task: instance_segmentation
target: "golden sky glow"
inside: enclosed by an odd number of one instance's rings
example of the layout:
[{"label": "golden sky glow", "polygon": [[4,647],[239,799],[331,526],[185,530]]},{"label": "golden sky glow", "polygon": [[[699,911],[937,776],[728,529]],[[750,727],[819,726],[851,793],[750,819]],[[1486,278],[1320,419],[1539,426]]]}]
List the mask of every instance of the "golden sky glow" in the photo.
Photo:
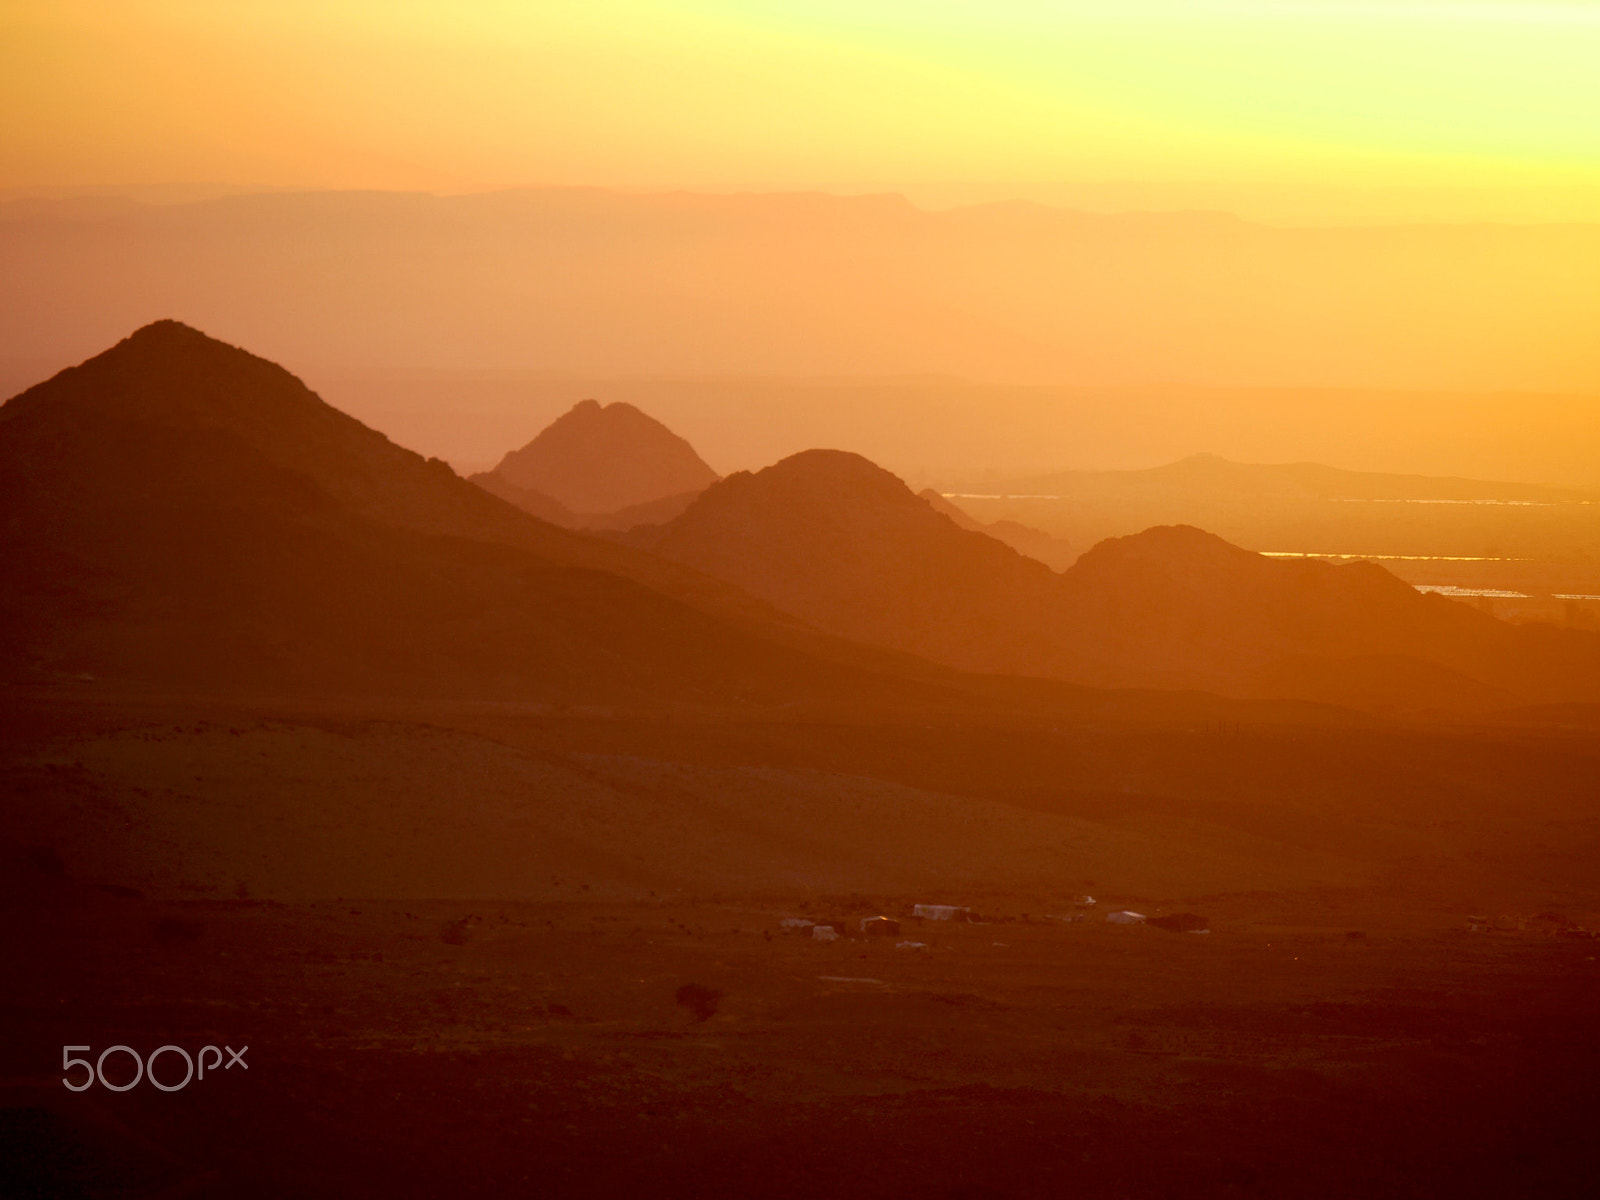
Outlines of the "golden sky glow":
[{"label": "golden sky glow", "polygon": [[1600,178],[1600,2],[1322,1],[1099,0],[581,0],[3,0],[0,16],[0,187],[211,181],[247,185],[462,189],[553,183],[704,188],[1142,180],[1329,187],[1595,188]]}]

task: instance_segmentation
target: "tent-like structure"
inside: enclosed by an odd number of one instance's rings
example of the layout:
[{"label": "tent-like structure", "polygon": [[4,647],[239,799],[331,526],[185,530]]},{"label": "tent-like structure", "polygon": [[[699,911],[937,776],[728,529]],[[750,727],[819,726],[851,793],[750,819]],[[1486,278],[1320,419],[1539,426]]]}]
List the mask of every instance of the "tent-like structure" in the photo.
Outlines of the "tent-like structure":
[{"label": "tent-like structure", "polygon": [[1145,923],[1147,919],[1143,914],[1126,910],[1110,912],[1105,919],[1108,923],[1124,925],[1139,924]]},{"label": "tent-like structure", "polygon": [[931,920],[966,921],[971,919],[971,909],[963,906],[924,904],[914,904],[913,909],[913,916]]}]

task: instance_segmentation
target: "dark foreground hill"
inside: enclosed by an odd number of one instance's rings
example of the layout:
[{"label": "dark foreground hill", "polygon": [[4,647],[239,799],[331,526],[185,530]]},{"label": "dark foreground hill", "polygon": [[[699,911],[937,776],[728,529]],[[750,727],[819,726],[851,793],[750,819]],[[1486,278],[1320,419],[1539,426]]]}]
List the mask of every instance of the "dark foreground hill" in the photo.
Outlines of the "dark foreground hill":
[{"label": "dark foreground hill", "polygon": [[1307,698],[1387,711],[1472,710],[1529,701],[1590,700],[1600,697],[1600,639],[1576,631],[1506,625],[1452,601],[1420,594],[1375,564],[1269,560],[1194,528],[1159,528],[1097,545],[1060,576],[936,512],[889,474],[856,455],[812,450],[755,474],[737,474],[708,489],[683,515],[661,527],[637,530],[631,540],[730,581],[826,629],[974,670],[1038,674],[1098,686],[1192,688],[1239,696]]},{"label": "dark foreground hill", "polygon": [[352,690],[427,690],[565,700],[610,698],[649,702],[903,694],[908,686],[863,664],[864,652],[812,637],[736,590],[638,551],[574,534],[528,516],[326,405],[283,368],[165,320],[10,400],[0,412],[0,668],[12,680],[89,676],[161,685]]}]

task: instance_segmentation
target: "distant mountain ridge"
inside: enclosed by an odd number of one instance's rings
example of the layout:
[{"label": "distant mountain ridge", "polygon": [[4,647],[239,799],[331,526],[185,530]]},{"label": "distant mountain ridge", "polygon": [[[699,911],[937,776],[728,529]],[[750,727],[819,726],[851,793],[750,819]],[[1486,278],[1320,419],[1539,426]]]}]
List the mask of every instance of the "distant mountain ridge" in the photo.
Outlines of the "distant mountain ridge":
[{"label": "distant mountain ridge", "polygon": [[[768,373],[783,376],[944,375],[1018,383],[1135,383],[1178,378],[1218,385],[1594,391],[1600,376],[1580,322],[1508,320],[1507,295],[1562,295],[1569,312],[1600,302],[1600,224],[1456,225],[1297,229],[1187,212],[1099,214],[1018,203],[924,212],[897,195],[620,193],[593,188],[543,188],[468,195],[344,191],[241,195],[170,205],[61,200],[0,202],[0,261],[7,262],[7,297],[0,300],[0,356],[70,357],[123,329],[151,294],[294,363],[367,363],[460,369],[526,367],[614,376]],[[344,311],[366,314],[359,324],[331,319]]]},{"label": "distant mountain ridge", "polygon": [[1239,463],[1211,453],[1199,453],[1158,467],[1129,470],[1074,470],[1006,480],[963,484],[962,489],[1000,495],[1070,495],[1079,491],[1168,489],[1182,491],[1334,499],[1470,501],[1489,500],[1552,502],[1591,499],[1595,494],[1583,490],[1513,482],[1474,480],[1466,478],[1353,471],[1313,462],[1275,464]]},{"label": "distant mountain ridge", "polygon": [[1374,564],[1268,560],[1194,528],[1158,528],[1098,544],[1061,575],[982,533],[964,529],[862,456],[818,449],[710,485],[676,518],[602,541],[536,519],[328,406],[284,369],[170,320],[147,328],[0,406],[0,670],[13,681],[93,676],[147,685],[494,696],[648,704],[969,703],[975,694],[1020,695],[1041,687],[994,673],[1104,687],[1206,690],[1235,697],[1312,699],[1393,712],[1454,712],[1600,699],[1600,636],[1505,624],[1443,598],[1420,595]]}]

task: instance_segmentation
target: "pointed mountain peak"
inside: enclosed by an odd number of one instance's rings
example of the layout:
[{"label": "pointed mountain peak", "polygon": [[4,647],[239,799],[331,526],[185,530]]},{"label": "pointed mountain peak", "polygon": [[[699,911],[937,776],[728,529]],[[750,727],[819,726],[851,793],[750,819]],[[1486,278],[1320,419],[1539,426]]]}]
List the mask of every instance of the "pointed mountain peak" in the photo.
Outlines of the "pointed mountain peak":
[{"label": "pointed mountain peak", "polygon": [[15,397],[0,410],[0,423],[12,447],[31,446],[29,454],[72,462],[106,491],[128,493],[155,486],[190,497],[205,494],[220,502],[255,504],[262,486],[306,499],[314,494],[370,519],[435,532],[452,532],[496,523],[521,524],[512,511],[461,480],[443,462],[426,460],[324,402],[285,368],[175,321],[160,321],[143,327],[105,351]]},{"label": "pointed mountain peak", "polygon": [[258,430],[315,413],[320,420],[338,415],[286,369],[170,318],[147,324],[104,351],[11,399],[0,412],[0,418],[9,419],[47,409],[65,417],[74,413],[174,427],[221,427]]},{"label": "pointed mountain peak", "polygon": [[124,364],[130,360],[146,360],[157,358],[199,357],[218,362],[252,362],[282,370],[269,362],[174,319],[162,319],[141,327],[113,346],[85,362],[82,367],[105,363]]},{"label": "pointed mountain peak", "polygon": [[204,342],[213,342],[223,345],[202,332],[175,319],[163,318],[150,323],[136,330],[123,342],[147,344],[162,342],[174,342],[197,339]]}]

